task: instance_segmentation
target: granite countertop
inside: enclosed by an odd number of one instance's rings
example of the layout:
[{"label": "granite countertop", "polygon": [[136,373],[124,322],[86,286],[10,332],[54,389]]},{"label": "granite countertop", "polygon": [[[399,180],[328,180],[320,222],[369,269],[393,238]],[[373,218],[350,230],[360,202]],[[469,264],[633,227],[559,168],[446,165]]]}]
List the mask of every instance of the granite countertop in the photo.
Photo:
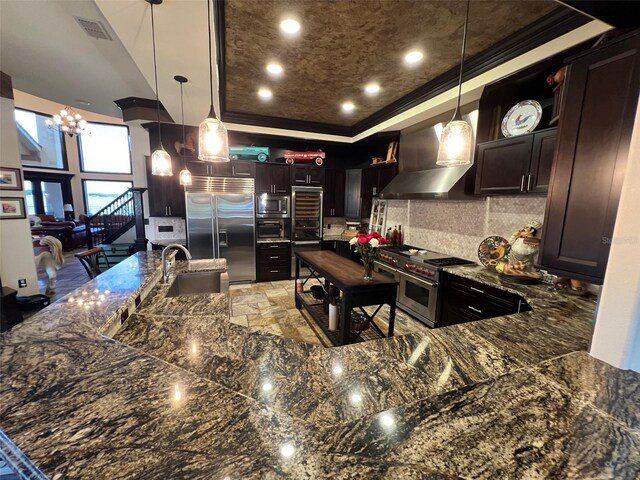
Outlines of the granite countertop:
[{"label": "granite countertop", "polygon": [[[165,298],[167,286],[159,284],[159,252],[140,252],[0,337],[0,429],[50,478],[403,478],[636,478],[640,473],[640,374],[618,370],[588,356],[594,302],[549,290],[545,287],[502,286],[497,278],[480,267],[457,267],[450,272],[522,294],[534,311],[328,350],[265,333],[252,332],[229,321],[229,296],[220,294]],[[175,270],[219,269],[222,265],[175,261]]]},{"label": "granite countertop", "polygon": [[342,233],[335,233],[327,234],[325,230],[325,233],[323,233],[323,241],[349,241],[354,237],[348,236],[343,236]]}]

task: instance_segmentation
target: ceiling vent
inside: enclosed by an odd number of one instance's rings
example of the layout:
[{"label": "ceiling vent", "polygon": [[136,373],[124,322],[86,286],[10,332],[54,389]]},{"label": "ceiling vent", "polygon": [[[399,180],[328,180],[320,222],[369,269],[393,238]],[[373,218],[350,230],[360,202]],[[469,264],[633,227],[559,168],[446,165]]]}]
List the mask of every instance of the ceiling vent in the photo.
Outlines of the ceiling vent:
[{"label": "ceiling vent", "polygon": [[78,17],[74,17],[79,24],[86,33],[90,37],[100,40],[105,40],[112,41],[112,38],[107,31],[102,23],[99,21]]}]

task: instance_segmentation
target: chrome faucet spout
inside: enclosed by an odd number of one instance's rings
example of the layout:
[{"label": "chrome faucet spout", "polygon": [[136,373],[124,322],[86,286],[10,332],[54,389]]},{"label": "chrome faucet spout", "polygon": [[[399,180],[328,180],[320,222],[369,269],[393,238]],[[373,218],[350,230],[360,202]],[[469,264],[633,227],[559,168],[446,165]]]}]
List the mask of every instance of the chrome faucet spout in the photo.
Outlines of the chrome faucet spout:
[{"label": "chrome faucet spout", "polygon": [[182,250],[184,252],[187,259],[188,260],[192,259],[192,255],[190,253],[183,245],[177,244],[168,244],[162,251],[161,257],[162,271],[162,282],[167,283],[171,270],[171,266],[167,267],[166,254],[173,248]]}]

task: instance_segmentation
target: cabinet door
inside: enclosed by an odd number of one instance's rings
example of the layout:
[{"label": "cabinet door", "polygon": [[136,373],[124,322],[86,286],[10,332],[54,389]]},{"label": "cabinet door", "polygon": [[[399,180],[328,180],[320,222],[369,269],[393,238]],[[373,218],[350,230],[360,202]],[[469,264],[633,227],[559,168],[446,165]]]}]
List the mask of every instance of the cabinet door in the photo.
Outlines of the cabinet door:
[{"label": "cabinet door", "polygon": [[533,147],[529,176],[527,180],[527,190],[531,193],[547,193],[549,186],[551,171],[555,154],[555,148],[557,133],[557,129],[554,129],[534,134]]},{"label": "cabinet door", "polygon": [[601,284],[605,273],[627,159],[640,82],[640,36],[635,36],[599,49],[576,60],[571,64],[565,87],[565,94],[557,141],[556,159],[553,167],[546,210],[544,235],[542,241],[541,264],[552,272]]},{"label": "cabinet door", "polygon": [[168,216],[168,208],[166,200],[166,193],[167,179],[171,179],[174,177],[165,177],[153,175],[151,173],[151,156],[145,156],[147,171],[148,199],[149,203],[148,207],[149,211],[149,216],[156,217]]},{"label": "cabinet door", "polygon": [[480,144],[478,148],[478,162],[476,178],[475,193],[487,195],[508,194],[519,194],[526,191],[526,180],[529,170],[533,139],[533,135],[523,135],[523,136],[494,141]]},{"label": "cabinet door", "polygon": [[345,193],[345,170],[334,170],[333,185],[333,217],[344,217]]},{"label": "cabinet door", "polygon": [[255,162],[249,161],[231,161],[231,176],[235,177],[246,178],[253,178],[255,175]]},{"label": "cabinet door", "polygon": [[211,164],[205,162],[192,160],[187,162],[187,167],[192,175],[202,176],[206,176],[210,175],[209,167]]},{"label": "cabinet door", "polygon": [[224,177],[229,177],[233,176],[232,173],[232,162],[216,162],[214,163],[208,163],[208,169],[209,173],[208,174],[209,176]]},{"label": "cabinet door", "polygon": [[271,170],[272,166],[268,164],[258,164],[255,166],[256,170],[256,174],[255,189],[257,194],[264,193],[273,193],[272,184],[271,174]]},{"label": "cabinet door", "polygon": [[179,178],[175,175],[172,177],[166,177],[173,180],[167,190],[167,203],[169,207],[169,215],[173,217],[180,217],[184,218],[186,213],[185,200],[184,186],[179,184]]},{"label": "cabinet door", "polygon": [[356,169],[345,170],[346,179],[345,184],[346,189],[345,194],[346,197],[345,202],[345,209],[344,213],[345,217],[355,219],[361,218],[360,216],[362,181],[362,170]]},{"label": "cabinet door", "polygon": [[287,165],[277,165],[269,164],[269,172],[271,185],[273,185],[273,189],[274,193],[279,194],[291,194],[290,167]]},{"label": "cabinet door", "polygon": [[291,175],[292,185],[296,186],[297,185],[306,185],[308,181],[308,167],[305,165],[300,165],[294,164],[291,170]]},{"label": "cabinet door", "polygon": [[327,169],[325,173],[325,181],[323,189],[323,215],[326,219],[326,217],[333,217],[333,211],[335,207],[335,176],[336,170]]},{"label": "cabinet door", "polygon": [[365,169],[362,172],[362,189],[361,193],[362,203],[360,214],[362,218],[367,218],[370,216],[373,197],[378,187],[379,175],[378,169],[374,167]]},{"label": "cabinet door", "polygon": [[324,167],[310,166],[308,168],[308,185],[313,186],[323,186],[324,182],[324,177],[325,171]]}]

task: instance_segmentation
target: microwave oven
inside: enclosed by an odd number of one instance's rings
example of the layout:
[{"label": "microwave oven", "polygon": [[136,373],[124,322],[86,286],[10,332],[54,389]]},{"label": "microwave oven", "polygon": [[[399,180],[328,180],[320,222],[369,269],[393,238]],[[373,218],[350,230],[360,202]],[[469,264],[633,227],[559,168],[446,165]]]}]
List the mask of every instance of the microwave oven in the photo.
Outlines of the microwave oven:
[{"label": "microwave oven", "polygon": [[278,195],[263,193],[256,196],[256,207],[255,209],[257,218],[267,218],[271,217],[282,218],[290,218],[290,197],[285,195]]}]

